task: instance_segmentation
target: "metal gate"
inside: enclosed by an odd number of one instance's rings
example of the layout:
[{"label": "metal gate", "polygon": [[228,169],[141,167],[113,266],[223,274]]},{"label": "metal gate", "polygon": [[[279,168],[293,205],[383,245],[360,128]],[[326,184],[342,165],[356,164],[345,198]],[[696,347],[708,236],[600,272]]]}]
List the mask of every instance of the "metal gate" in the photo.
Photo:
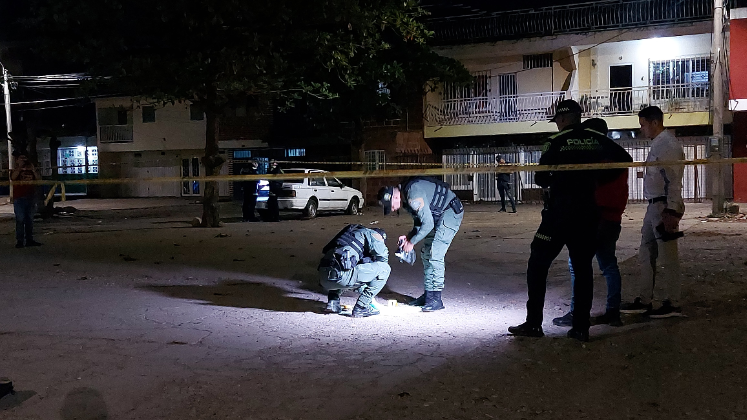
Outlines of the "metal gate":
[{"label": "metal gate", "polygon": [[[514,147],[453,149],[445,149],[442,158],[443,167],[464,166],[477,166],[497,163],[499,154],[508,163],[537,164],[541,155],[541,146],[516,146]],[[461,174],[445,175],[444,180],[451,185],[453,191],[470,191],[474,201],[495,201],[500,200],[494,173],[472,173],[466,172]],[[711,187],[707,165],[687,165],[684,170],[682,195],[685,201],[698,202],[711,197]],[[538,200],[540,187],[534,183],[534,171],[521,171],[512,174],[511,179],[514,195],[517,201],[529,202]],[[687,160],[709,158],[708,137],[680,137]],[[615,141],[628,151],[636,162],[646,161],[650,148],[651,140],[623,140]],[[643,202],[643,168],[629,168],[629,202]],[[732,165],[725,165],[723,175],[727,199],[733,198]],[[724,158],[731,158],[731,138],[727,135],[724,140]]]}]

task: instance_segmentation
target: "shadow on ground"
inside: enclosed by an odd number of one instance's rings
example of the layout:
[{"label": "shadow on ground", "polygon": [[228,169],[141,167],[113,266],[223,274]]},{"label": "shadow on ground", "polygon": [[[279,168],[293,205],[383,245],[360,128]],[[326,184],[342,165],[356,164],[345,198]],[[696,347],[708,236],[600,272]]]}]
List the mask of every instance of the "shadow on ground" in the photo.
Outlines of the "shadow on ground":
[{"label": "shadow on ground", "polygon": [[8,410],[19,406],[25,401],[37,394],[35,391],[17,391],[13,394],[7,395],[0,399],[0,411]]},{"label": "shadow on ground", "polygon": [[321,312],[323,304],[319,301],[290,296],[287,290],[263,283],[236,281],[225,281],[215,285],[204,286],[198,285],[152,285],[140,286],[139,288],[156,292],[169,297],[191,300],[198,300],[210,305],[241,308],[252,308],[283,312]]},{"label": "shadow on ground", "polygon": [[86,387],[82,387],[73,389],[66,395],[60,413],[61,420],[105,420],[109,419],[107,406],[100,392],[95,389]]}]

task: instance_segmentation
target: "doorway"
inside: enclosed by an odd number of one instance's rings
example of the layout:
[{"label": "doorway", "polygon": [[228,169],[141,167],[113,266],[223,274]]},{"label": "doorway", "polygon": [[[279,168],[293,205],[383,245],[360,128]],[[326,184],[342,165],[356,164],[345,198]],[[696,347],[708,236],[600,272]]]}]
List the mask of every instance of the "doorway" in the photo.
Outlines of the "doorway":
[{"label": "doorway", "polygon": [[[182,177],[199,177],[201,172],[200,167],[200,161],[198,157],[194,157],[190,158],[183,158],[182,160],[181,171]],[[201,186],[199,181],[182,181],[182,196],[201,196]]]},{"label": "doorway", "polygon": [[610,104],[612,113],[629,113],[632,109],[632,65],[618,65],[616,66],[610,66],[609,82],[610,84]]}]

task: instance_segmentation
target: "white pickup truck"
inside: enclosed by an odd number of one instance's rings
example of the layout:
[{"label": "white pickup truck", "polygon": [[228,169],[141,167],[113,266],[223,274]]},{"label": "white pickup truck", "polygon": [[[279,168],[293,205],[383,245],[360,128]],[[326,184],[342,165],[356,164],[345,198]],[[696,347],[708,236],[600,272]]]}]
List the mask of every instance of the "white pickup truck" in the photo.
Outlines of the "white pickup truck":
[{"label": "white pickup truck", "polygon": [[[302,211],[307,218],[315,218],[318,212],[333,211],[344,211],[348,214],[357,214],[363,201],[362,193],[356,189],[346,186],[336,178],[328,175],[326,171],[300,168],[285,169],[284,174],[299,174],[299,179],[283,180],[282,189],[278,196],[278,205],[280,210],[295,210]],[[267,210],[267,202],[269,195],[269,181],[261,180],[258,186],[258,198],[256,206],[259,211]]]}]

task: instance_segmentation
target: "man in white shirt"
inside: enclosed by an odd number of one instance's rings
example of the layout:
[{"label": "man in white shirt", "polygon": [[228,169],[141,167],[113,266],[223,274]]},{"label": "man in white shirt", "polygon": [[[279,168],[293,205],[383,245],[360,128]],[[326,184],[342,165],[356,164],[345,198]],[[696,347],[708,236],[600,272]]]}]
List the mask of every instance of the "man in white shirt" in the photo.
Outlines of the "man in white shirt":
[{"label": "man in white shirt", "polygon": [[[626,294],[630,302],[621,306],[621,313],[645,313],[652,318],[664,318],[683,315],[678,305],[681,293],[681,282],[677,238],[683,236],[678,228],[685,209],[682,193],[683,166],[647,166],[645,170],[644,183],[644,196],[648,204],[642,227],[642,240],[638,255],[642,273],[638,279],[630,279]],[[653,140],[646,162],[666,162],[681,161],[685,159],[683,147],[674,135],[664,129],[662,110],[655,106],[649,106],[638,113],[642,134]],[[653,300],[660,304],[655,310],[653,307]]]}]

